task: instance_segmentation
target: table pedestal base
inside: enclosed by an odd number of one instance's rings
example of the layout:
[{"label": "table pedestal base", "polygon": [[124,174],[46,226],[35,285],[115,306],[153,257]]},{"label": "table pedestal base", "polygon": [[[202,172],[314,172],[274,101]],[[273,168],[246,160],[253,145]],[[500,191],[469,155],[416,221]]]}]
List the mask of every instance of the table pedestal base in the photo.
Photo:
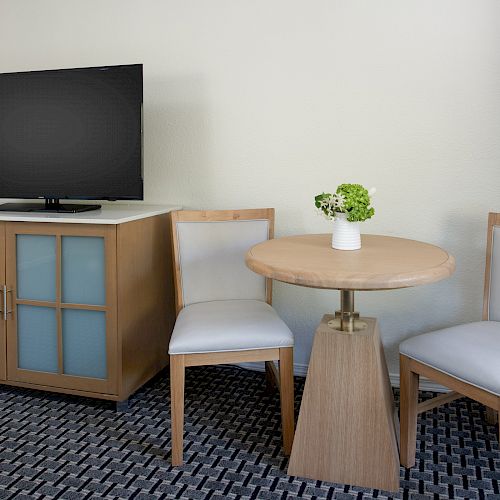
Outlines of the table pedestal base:
[{"label": "table pedestal base", "polygon": [[368,324],[365,330],[351,334],[331,329],[327,323],[335,317],[331,315],[325,315],[316,332],[288,470],[288,474],[313,479],[392,491],[399,490],[399,460],[395,426],[393,397],[376,318],[361,318]]}]

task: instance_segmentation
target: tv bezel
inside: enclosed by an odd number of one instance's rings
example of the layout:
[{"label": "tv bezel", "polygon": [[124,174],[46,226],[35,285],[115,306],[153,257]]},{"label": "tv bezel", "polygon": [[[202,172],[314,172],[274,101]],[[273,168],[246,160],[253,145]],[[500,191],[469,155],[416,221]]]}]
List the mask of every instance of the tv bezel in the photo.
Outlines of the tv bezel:
[{"label": "tv bezel", "polygon": [[[45,200],[45,210],[46,212],[49,205],[59,205],[59,200],[100,200],[107,201],[128,200],[132,201],[135,200],[144,201],[144,115],[143,111],[144,107],[144,96],[143,63],[137,63],[135,64],[126,64],[97,66],[40,70],[33,70],[12,72],[0,73],[0,78],[5,75],[30,74],[36,74],[56,72],[69,72],[87,70],[102,70],[108,68],[131,67],[139,67],[141,75],[140,126],[140,196],[105,196],[107,197],[89,195],[75,196],[62,195],[54,193],[40,194],[36,194],[32,193],[24,194],[15,193],[9,194],[1,192],[0,186],[0,199],[16,199]],[[18,204],[27,206],[30,204]],[[98,209],[101,205],[95,205]],[[42,210],[44,205],[40,204]],[[59,210],[50,210],[54,212]]]}]

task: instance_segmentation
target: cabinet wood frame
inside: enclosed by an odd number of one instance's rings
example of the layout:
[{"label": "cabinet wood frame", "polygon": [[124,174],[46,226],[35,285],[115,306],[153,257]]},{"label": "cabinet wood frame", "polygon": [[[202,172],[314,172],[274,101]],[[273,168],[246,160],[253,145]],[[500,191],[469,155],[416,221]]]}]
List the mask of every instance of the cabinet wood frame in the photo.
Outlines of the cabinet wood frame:
[{"label": "cabinet wood frame", "polygon": [[5,276],[6,263],[5,256],[5,223],[0,221],[0,380],[5,381],[7,376],[6,371],[7,371],[6,354],[7,345],[6,334],[6,323],[3,319],[4,315],[4,290],[2,285],[6,283]]},{"label": "cabinet wood frame", "polygon": [[[60,302],[60,274],[56,277],[59,288],[57,292],[59,299],[53,302],[17,299],[16,304],[54,307],[59,306],[59,312],[67,308],[104,311],[107,315],[107,347],[109,380],[15,369],[12,378],[9,374],[9,367],[17,367],[17,336],[8,332],[15,332],[13,320],[4,321],[2,313],[0,324],[0,384],[115,401],[124,401],[149,380],[168,365],[168,346],[175,319],[170,213],[167,212],[117,224],[94,224],[80,223],[76,218],[74,222],[56,222],[0,221],[0,290],[10,277],[9,285],[16,285],[15,268],[15,249],[14,234],[23,234],[56,236],[58,259],[61,251],[60,236],[103,236],[105,240],[106,290],[106,305],[96,305],[65,303]],[[6,262],[6,249],[9,245],[10,263]],[[0,291],[0,308],[3,308],[3,297]],[[9,271],[7,279],[4,273],[8,265]],[[10,240],[10,245],[6,238],[7,228]],[[9,306],[13,303],[9,292]]]},{"label": "cabinet wood frame", "polygon": [[[117,314],[116,299],[116,228],[108,225],[81,225],[50,223],[51,224],[7,222],[5,236],[6,262],[6,284],[11,289],[9,307],[12,311],[7,320],[7,379],[16,382],[58,387],[65,389],[83,390],[98,393],[113,394],[117,392],[117,331],[116,318]],[[104,243],[106,305],[71,304],[62,302],[61,270],[62,262],[61,241],[64,236],[95,237],[103,237]],[[67,308],[106,312],[106,356],[107,378],[103,379],[63,374],[63,349],[62,310]],[[16,235],[31,235],[56,236],[56,301],[49,301],[17,299],[16,258]],[[58,373],[53,373],[22,369],[18,367],[17,305],[27,305],[53,308],[56,312],[58,351]]]}]

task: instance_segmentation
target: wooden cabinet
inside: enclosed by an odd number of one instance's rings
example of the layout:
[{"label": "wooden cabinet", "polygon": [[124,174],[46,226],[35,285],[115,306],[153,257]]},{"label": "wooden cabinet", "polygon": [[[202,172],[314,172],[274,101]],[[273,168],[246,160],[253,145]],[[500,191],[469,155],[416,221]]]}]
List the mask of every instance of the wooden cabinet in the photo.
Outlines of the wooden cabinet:
[{"label": "wooden cabinet", "polygon": [[86,223],[65,222],[0,221],[0,285],[4,291],[2,304],[7,303],[7,312],[0,323],[0,379],[6,384],[63,392],[119,401],[125,400],[144,383],[167,365],[168,344],[174,321],[174,301],[171,271],[169,217],[168,212],[131,220],[128,216],[113,224],[94,223],[86,217]]},{"label": "wooden cabinet", "polygon": [[6,312],[5,310],[7,295],[5,283],[5,224],[0,221],[0,300],[1,298],[0,307],[0,381],[4,381],[6,378],[6,324],[5,318]]}]

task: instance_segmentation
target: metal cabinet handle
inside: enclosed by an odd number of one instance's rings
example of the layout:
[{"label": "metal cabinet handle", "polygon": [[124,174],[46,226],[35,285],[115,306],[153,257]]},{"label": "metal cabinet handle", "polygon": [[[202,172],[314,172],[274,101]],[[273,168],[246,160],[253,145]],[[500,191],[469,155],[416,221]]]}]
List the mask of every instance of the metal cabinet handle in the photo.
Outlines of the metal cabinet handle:
[{"label": "metal cabinet handle", "polygon": [[13,291],[10,289],[5,285],[3,285],[3,318],[5,322],[6,320],[7,322],[8,316],[13,311],[8,309],[7,300],[7,294]]}]

